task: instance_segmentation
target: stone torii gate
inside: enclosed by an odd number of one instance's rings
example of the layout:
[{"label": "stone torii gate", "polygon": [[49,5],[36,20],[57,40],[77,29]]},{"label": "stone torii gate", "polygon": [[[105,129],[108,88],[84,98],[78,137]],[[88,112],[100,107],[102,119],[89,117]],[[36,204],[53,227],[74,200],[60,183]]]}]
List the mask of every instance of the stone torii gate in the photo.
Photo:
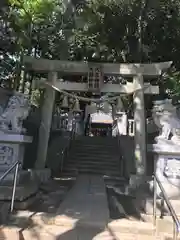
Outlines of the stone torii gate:
[{"label": "stone torii gate", "polygon": [[[47,83],[53,87],[46,86],[44,103],[42,107],[41,123],[39,133],[38,153],[36,163],[36,169],[42,169],[45,167],[46,161],[49,137],[50,132],[53,108],[55,97],[55,89],[77,92],[75,91],[82,92],[93,91],[98,89],[100,93],[106,93],[133,94],[134,110],[135,134],[135,148],[136,174],[143,177],[146,173],[146,121],[145,117],[144,94],[159,94],[159,87],[144,83],[144,78],[153,78],[159,76],[171,66],[172,62],[167,62],[148,64],[130,64],[108,63],[91,63],[81,62],[65,61],[42,59],[37,59],[26,56],[24,59],[25,68],[38,72],[44,72],[48,73]],[[125,77],[133,77],[133,83],[121,84],[116,84],[100,82],[99,83],[95,82],[96,86],[92,86],[92,82],[82,83],[69,82],[67,81],[63,82],[58,79],[58,72],[62,75],[70,74],[73,75],[88,75],[91,70],[93,77],[97,74],[97,70],[104,76],[111,75],[121,75]]]}]

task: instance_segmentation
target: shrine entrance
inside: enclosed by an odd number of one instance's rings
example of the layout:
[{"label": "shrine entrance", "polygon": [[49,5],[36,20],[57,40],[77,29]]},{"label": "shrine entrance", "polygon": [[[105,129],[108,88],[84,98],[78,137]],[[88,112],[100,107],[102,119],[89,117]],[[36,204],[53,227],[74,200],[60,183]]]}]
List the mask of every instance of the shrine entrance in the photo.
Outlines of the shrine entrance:
[{"label": "shrine entrance", "polygon": [[[114,106],[113,102],[117,102],[121,94],[129,94],[133,95],[134,111],[135,136],[134,139],[134,156],[136,164],[136,174],[140,176],[146,175],[146,122],[144,100],[144,94],[159,94],[159,87],[144,82],[144,78],[149,79],[149,80],[161,75],[163,71],[167,70],[171,66],[171,62],[148,64],[130,64],[108,63],[92,63],[82,62],[60,61],[44,59],[37,59],[30,57],[24,57],[24,63],[26,68],[34,71],[48,73],[48,78],[41,80],[45,88],[45,92],[44,103],[42,108],[41,125],[39,131],[39,136],[38,155],[36,163],[36,168],[44,168],[46,163],[47,152],[49,136],[51,125],[53,108],[55,97],[55,90],[60,92],[64,97],[64,103],[67,98],[74,99],[74,104],[71,100],[72,110],[75,112],[80,110],[79,101],[85,101],[89,103],[97,104],[104,103],[104,113],[105,111],[105,103],[108,103]],[[111,116],[107,114],[110,118],[119,121],[119,112],[122,112],[122,109],[117,109],[117,105],[114,112],[113,106],[111,110]],[[108,130],[110,133],[110,126],[105,125],[101,122],[97,129],[103,129],[101,134],[107,134]],[[99,99],[91,97],[89,98],[78,93],[92,92],[101,97]],[[68,80],[68,74],[83,77],[78,81],[72,81]],[[131,78],[133,82],[126,81],[126,84],[120,83],[118,76],[122,76],[125,78]],[[96,132],[97,122],[92,120],[91,125],[94,132]],[[61,76],[61,79],[58,79],[58,72]],[[115,77],[116,81],[112,81],[113,77]],[[99,134],[100,130],[99,130],[94,134]],[[107,96],[111,92],[111,97]],[[62,76],[66,76],[63,80]],[[88,106],[92,109],[93,106]]]},{"label": "shrine entrance", "polygon": [[104,108],[102,107],[101,111],[96,110],[96,112],[89,115],[88,122],[88,136],[94,137],[92,136],[98,136],[105,137],[112,136],[112,132],[113,120],[112,111],[111,113],[110,108],[108,113],[103,112]]},{"label": "shrine entrance", "polygon": [[112,126],[111,124],[97,123],[91,123],[89,129],[87,136],[98,136],[103,137],[112,136]]}]

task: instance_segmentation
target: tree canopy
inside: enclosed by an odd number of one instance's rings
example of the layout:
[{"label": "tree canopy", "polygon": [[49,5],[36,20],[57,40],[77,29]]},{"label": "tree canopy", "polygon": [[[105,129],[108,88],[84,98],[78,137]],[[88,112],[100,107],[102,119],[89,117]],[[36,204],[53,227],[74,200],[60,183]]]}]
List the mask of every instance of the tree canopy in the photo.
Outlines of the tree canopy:
[{"label": "tree canopy", "polygon": [[[180,97],[180,29],[180,0],[74,0],[69,1],[65,0],[1,0],[0,7],[0,57],[1,61],[0,66],[0,73],[1,85],[16,88],[19,84],[21,77],[22,62],[21,61],[23,55],[25,54],[37,57],[43,57],[51,59],[72,60],[83,60],[105,62],[122,62],[126,63],[135,62],[148,62],[173,61],[174,67],[170,73],[159,80],[165,91],[172,96]],[[30,77],[28,81],[33,80]]]}]

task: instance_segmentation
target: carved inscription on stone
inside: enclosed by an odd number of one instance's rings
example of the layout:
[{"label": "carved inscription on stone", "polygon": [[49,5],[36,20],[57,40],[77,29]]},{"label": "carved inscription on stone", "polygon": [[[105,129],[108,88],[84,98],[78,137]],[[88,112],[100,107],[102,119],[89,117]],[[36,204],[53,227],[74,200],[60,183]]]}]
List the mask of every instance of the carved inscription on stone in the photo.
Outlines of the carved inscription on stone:
[{"label": "carved inscription on stone", "polygon": [[171,178],[180,179],[180,158],[174,157],[176,158],[170,157],[163,159],[165,160],[164,167],[164,174],[167,178]]},{"label": "carved inscription on stone", "polygon": [[11,165],[13,163],[14,149],[12,146],[8,145],[0,145],[0,166]]}]

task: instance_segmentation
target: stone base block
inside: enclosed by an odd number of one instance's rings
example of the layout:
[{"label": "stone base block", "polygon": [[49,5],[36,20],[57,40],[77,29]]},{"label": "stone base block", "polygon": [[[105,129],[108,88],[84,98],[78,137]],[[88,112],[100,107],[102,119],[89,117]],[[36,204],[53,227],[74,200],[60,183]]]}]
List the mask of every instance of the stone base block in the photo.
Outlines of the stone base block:
[{"label": "stone base block", "polygon": [[[134,198],[134,203],[136,208],[139,212],[152,215],[153,213],[153,184],[152,177],[146,177],[143,182],[142,179],[135,175],[132,175],[129,183],[128,190],[128,194],[133,196]],[[177,189],[179,193],[179,188],[176,187],[171,184],[165,183],[167,184],[163,183],[162,184],[174,209],[176,213],[180,216],[180,202],[179,200],[180,194],[177,194]],[[158,189],[157,204],[157,215],[161,215],[162,211],[165,215],[169,216],[169,212],[166,204],[164,202],[164,206],[161,205],[161,193],[160,189]]]},{"label": "stone base block", "polygon": [[39,205],[41,200],[40,198],[40,194],[38,194],[37,192],[34,194],[29,196],[28,198],[21,201],[15,201],[14,208],[17,210],[25,210],[29,209],[29,207],[33,205],[34,206],[35,204]]},{"label": "stone base block", "polygon": [[[180,186],[178,187],[175,185],[171,183],[166,181],[167,182],[162,182],[162,185],[165,191],[167,196],[168,196],[168,198],[172,200],[176,200],[180,199]],[[152,193],[153,193],[154,189],[154,183],[155,182],[151,181],[149,183],[149,188]],[[159,196],[163,195],[161,193],[161,190],[157,184],[157,195]]]},{"label": "stone base block", "polygon": [[129,182],[129,186],[133,188],[137,188],[141,186],[143,184],[145,184],[149,182],[152,178],[153,177],[146,176],[144,177],[133,174],[131,174],[130,177]]},{"label": "stone base block", "polygon": [[[30,185],[18,186],[16,187],[15,200],[16,201],[22,201],[28,198],[33,195],[35,195],[38,191],[38,184],[34,183]],[[12,197],[12,194],[13,186],[8,186],[2,185],[4,186],[0,186],[0,201],[11,201]]]},{"label": "stone base block", "polygon": [[0,224],[2,224],[6,222],[8,218],[9,214],[10,204],[10,202],[8,202],[0,201],[0,214],[1,212],[0,217]]},{"label": "stone base block", "polygon": [[135,175],[131,175],[130,177],[128,186],[126,188],[126,192],[130,194],[131,195],[136,195],[143,192],[148,192],[149,194],[149,183],[152,178],[147,176],[145,177]]},{"label": "stone base block", "polygon": [[30,172],[33,180],[34,179],[36,180],[40,183],[45,183],[50,179],[51,175],[51,170],[47,168],[45,169],[34,169],[30,170]]},{"label": "stone base block", "polygon": [[[34,200],[36,199],[35,196],[36,196],[38,192],[38,188],[36,184],[32,185],[27,185],[23,187],[17,186],[15,195],[14,208],[15,209],[25,209],[34,203],[32,200],[36,201]],[[3,224],[8,222],[9,224],[9,217],[12,195],[12,187],[8,186],[0,186],[0,224]]]},{"label": "stone base block", "polygon": [[[147,197],[148,198],[140,199],[139,198],[135,200],[136,202],[136,208],[142,213],[144,213],[148,215],[153,215],[153,198]],[[161,204],[161,199],[157,199],[157,215],[159,215],[159,216],[163,213],[164,216],[170,216],[168,209],[166,204],[164,202],[164,208]],[[180,201],[178,200],[170,200],[171,203],[177,215],[180,216]]]},{"label": "stone base block", "polygon": [[[26,184],[32,182],[33,179],[32,178],[30,171],[25,170],[21,170],[18,172],[17,181],[17,185],[20,185],[26,183]],[[7,175],[4,179],[3,181],[3,185],[10,186],[13,184],[14,178],[14,173],[13,171]],[[4,173],[5,172],[0,172],[0,178]]]}]

